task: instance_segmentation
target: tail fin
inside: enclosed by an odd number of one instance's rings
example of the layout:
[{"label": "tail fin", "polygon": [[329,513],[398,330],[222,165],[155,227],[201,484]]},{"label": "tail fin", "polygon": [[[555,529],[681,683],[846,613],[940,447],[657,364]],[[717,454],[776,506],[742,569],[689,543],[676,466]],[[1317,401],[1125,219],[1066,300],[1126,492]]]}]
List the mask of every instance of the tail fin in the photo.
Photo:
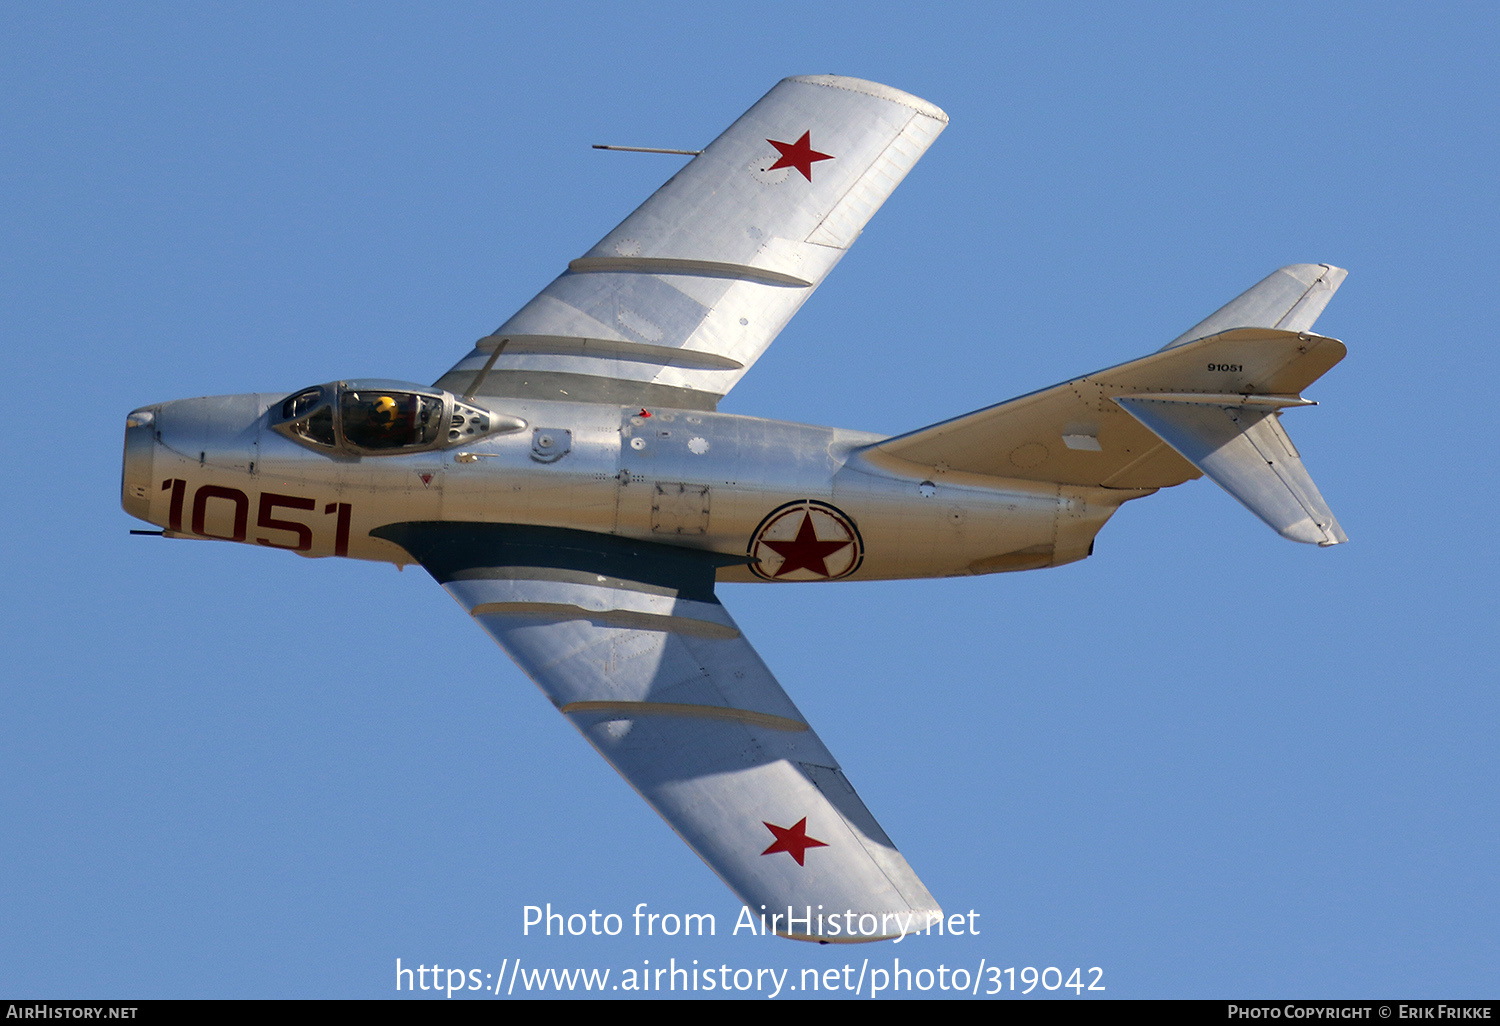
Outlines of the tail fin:
[{"label": "tail fin", "polygon": [[1345,356],[1344,343],[1306,331],[1347,273],[1327,265],[1295,265],[1275,273],[1164,349],[1144,357],[864,448],[863,458],[892,472],[926,477],[956,472],[1074,485],[1147,490],[1170,486],[1206,474],[1285,538],[1329,546],[1347,540],[1278,420],[1282,409],[1313,404],[1299,394]]}]

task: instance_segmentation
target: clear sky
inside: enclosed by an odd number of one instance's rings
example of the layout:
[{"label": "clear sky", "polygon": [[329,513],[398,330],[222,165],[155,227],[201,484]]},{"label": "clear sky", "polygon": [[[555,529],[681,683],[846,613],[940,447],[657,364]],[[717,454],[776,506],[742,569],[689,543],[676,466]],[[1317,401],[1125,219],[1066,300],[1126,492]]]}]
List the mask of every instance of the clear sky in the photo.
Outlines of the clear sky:
[{"label": "clear sky", "polygon": [[[0,498],[8,531],[0,638],[0,996],[394,996],[396,963],[497,973],[505,966],[626,970],[670,964],[741,969],[918,968],[1101,968],[1106,997],[1493,997],[1500,989],[1500,759],[1496,659],[1497,62],[1500,18],[1489,4],[858,4],[472,4],[8,4],[0,12],[0,362],[13,399]],[[740,904],[424,573],[240,547],[133,537],[118,495],[124,414],[145,402],[376,375],[430,382],[635,207],[680,158],[593,152],[592,142],[700,148],[784,75],[831,72],[887,82],[944,106],[953,120],[840,267],[720,409],[894,434],[1154,350],[1281,264],[1328,261],[1351,271],[1317,328],[1347,341],[1350,356],[1307,393],[1322,404],[1284,421],[1351,542],[1327,551],[1282,541],[1206,479],[1128,505],[1101,534],[1093,559],[1056,570],[940,582],[721,587],[721,596],[941,904],[977,916],[979,935],[828,948],[730,934]],[[523,937],[524,905],[567,911],[713,913],[719,934],[707,939]]]}]

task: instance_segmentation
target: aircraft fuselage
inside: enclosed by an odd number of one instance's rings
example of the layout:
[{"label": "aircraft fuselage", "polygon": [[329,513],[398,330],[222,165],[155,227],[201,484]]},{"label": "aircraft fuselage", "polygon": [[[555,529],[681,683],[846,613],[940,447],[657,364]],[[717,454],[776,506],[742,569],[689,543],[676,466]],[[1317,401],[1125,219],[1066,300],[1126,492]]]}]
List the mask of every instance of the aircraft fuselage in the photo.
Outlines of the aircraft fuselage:
[{"label": "aircraft fuselage", "polygon": [[926,469],[871,458],[860,451],[884,435],[709,412],[528,400],[503,400],[503,412],[526,426],[429,451],[380,456],[316,452],[271,428],[271,417],[285,395],[251,394],[163,402],[132,412],[126,434],[123,495],[125,510],[177,537],[229,540],[320,555],[409,564],[406,551],[369,533],[386,524],[417,521],[503,523],[563,527],[743,556],[751,563],[720,568],[720,581],[925,578],[1037,568],[1074,561],[1088,555],[1094,536],[1120,503],[1144,491],[1077,487]]}]

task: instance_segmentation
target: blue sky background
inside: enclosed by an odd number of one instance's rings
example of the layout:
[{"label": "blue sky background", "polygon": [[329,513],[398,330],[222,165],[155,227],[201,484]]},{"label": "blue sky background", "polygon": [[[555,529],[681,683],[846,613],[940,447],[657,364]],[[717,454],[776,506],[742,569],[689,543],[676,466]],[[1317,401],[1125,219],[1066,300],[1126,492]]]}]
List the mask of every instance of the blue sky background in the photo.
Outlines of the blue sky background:
[{"label": "blue sky background", "polygon": [[[731,968],[871,966],[1102,966],[1108,997],[1495,997],[1500,969],[1500,760],[1496,628],[1497,22],[1492,4],[894,5],[557,4],[522,14],[494,4],[11,4],[0,10],[0,362],[12,399],[5,469],[0,744],[0,995],[17,997],[392,996],[395,961],[494,972],[502,962],[621,969],[676,960]],[[1128,505],[1102,533],[1093,559],[1057,570],[947,581],[721,588],[723,598],[923,879],[949,911],[978,910],[981,935],[845,948],[727,936],[739,903],[423,573],[255,549],[133,538],[117,492],[124,413],[146,402],[372,375],[432,381],[672,174],[677,158],[592,152],[591,142],[700,148],[784,75],[832,72],[884,81],[944,106],[952,125],[722,410],[896,433],[1152,351],[1281,264],[1330,261],[1352,272],[1318,326],[1351,351],[1285,422],[1352,542],[1328,551],[1284,542],[1206,480]],[[522,938],[521,907],[549,902],[562,911],[714,912],[721,936],[703,940]]]}]

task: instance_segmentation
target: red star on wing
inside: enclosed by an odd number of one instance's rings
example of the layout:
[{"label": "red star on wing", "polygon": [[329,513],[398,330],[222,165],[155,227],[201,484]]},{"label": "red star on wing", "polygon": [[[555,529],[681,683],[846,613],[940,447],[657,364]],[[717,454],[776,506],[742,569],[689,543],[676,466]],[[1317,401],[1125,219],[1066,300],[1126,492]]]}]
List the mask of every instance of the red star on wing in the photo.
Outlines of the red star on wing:
[{"label": "red star on wing", "polygon": [[764,540],[764,544],[783,557],[783,563],[774,576],[779,577],[799,569],[804,569],[827,578],[831,576],[826,566],[826,557],[852,543],[848,540],[838,541],[819,541],[809,513],[804,513],[804,519],[795,538],[789,541]]},{"label": "red star on wing", "polygon": [[767,855],[780,852],[785,852],[791,855],[800,867],[804,864],[805,849],[814,847],[829,846],[824,842],[808,837],[806,833],[807,816],[789,828],[779,827],[763,820],[763,824],[772,832],[777,840],[760,854]]},{"label": "red star on wing", "polygon": [[784,168],[796,168],[810,183],[812,179],[811,171],[813,163],[824,160],[834,159],[832,155],[813,150],[810,144],[810,131],[806,131],[795,143],[782,142],[768,139],[767,142],[776,147],[782,156],[766,170],[774,170]]}]

